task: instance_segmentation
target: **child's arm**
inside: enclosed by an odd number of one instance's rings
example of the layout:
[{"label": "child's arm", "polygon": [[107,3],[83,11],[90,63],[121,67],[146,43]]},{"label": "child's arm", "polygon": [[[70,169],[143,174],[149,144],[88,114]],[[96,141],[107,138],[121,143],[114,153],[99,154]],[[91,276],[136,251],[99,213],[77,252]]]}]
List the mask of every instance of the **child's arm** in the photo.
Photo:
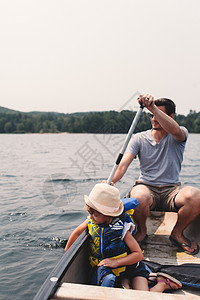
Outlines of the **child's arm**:
[{"label": "child's arm", "polygon": [[69,248],[75,241],[80,235],[87,227],[88,222],[87,221],[86,219],[82,224],[81,224],[74,230],[70,236],[65,248],[65,253]]},{"label": "child's arm", "polygon": [[114,259],[107,258],[102,260],[98,265],[99,266],[104,266],[114,268],[116,268],[120,266],[129,265],[135,264],[143,259],[143,254],[141,249],[139,245],[130,232],[131,231],[128,231],[125,236],[124,239],[124,241],[128,247],[130,249],[131,253],[125,257]]}]

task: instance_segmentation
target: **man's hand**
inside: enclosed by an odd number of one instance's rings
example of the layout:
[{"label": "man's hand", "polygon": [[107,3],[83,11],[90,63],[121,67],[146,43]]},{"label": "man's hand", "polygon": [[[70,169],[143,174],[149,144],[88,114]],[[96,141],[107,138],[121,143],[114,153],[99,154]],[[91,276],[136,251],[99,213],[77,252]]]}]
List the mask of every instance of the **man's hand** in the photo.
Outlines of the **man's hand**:
[{"label": "man's hand", "polygon": [[[103,180],[102,183],[106,183],[107,185],[107,180]],[[113,186],[114,186],[114,182],[111,182],[110,185]]]},{"label": "man's hand", "polygon": [[141,106],[148,108],[146,109],[152,108],[154,108],[152,107],[156,104],[154,104],[154,100],[153,96],[152,96],[148,94],[144,94],[146,95],[141,95],[138,97],[138,101],[140,105],[143,105]]}]

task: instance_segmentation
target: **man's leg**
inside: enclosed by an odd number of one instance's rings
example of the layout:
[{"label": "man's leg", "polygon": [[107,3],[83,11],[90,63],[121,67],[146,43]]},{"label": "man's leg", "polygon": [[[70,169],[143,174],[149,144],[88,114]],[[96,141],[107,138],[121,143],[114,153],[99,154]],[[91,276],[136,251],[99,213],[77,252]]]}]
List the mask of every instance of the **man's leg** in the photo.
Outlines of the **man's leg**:
[{"label": "man's leg", "polygon": [[[193,221],[197,218],[196,217],[200,214],[200,190],[196,188],[188,186],[181,189],[179,193],[177,195],[175,201],[175,205],[179,208],[178,215],[177,223],[175,225],[171,233],[171,237],[179,243],[183,243],[188,244],[188,240],[184,237],[183,232],[186,227]],[[184,247],[184,249],[190,252],[192,252],[198,247],[196,243],[192,241],[191,246],[191,248],[187,247]]]},{"label": "man's leg", "polygon": [[152,205],[153,201],[150,190],[144,185],[143,184],[139,184],[135,186],[134,186],[131,191],[130,196],[138,199],[139,203],[138,207],[134,209],[134,220],[136,221],[137,227],[137,231],[135,235],[133,236],[135,237],[137,241],[141,241],[145,238],[147,230],[146,225],[146,221],[150,211],[150,206]]}]

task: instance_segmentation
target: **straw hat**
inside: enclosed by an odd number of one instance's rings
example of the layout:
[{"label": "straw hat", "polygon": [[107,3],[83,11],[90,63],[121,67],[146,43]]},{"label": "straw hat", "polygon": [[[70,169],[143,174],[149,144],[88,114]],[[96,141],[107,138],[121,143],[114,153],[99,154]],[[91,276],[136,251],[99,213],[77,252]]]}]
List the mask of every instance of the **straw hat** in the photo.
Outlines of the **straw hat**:
[{"label": "straw hat", "polygon": [[105,183],[97,183],[93,188],[89,195],[90,196],[84,196],[85,203],[92,208],[104,215],[111,216],[116,217],[114,216],[119,216],[123,211],[124,207],[122,202],[120,199],[120,195],[119,191],[116,187],[109,185]]}]

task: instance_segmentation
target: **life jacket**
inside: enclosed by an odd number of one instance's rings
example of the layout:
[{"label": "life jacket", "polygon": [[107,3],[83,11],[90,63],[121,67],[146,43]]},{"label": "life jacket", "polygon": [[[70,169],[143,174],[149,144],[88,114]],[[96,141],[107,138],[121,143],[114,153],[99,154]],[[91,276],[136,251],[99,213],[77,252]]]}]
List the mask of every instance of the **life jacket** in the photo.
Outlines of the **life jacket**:
[{"label": "life jacket", "polygon": [[[96,266],[99,262],[101,260],[105,258],[114,258],[123,257],[127,255],[129,251],[128,247],[126,245],[122,239],[122,236],[125,223],[131,223],[130,225],[132,229],[132,234],[136,232],[136,228],[132,218],[132,215],[134,211],[133,207],[136,207],[138,203],[137,199],[134,198],[125,199],[124,210],[129,209],[120,216],[113,219],[112,223],[108,224],[97,224],[88,216],[88,230],[91,238],[90,241],[90,255],[89,259],[92,267]],[[115,275],[119,276],[121,272],[125,272],[126,266],[123,266],[112,270]],[[134,202],[130,206],[130,199]]]}]

